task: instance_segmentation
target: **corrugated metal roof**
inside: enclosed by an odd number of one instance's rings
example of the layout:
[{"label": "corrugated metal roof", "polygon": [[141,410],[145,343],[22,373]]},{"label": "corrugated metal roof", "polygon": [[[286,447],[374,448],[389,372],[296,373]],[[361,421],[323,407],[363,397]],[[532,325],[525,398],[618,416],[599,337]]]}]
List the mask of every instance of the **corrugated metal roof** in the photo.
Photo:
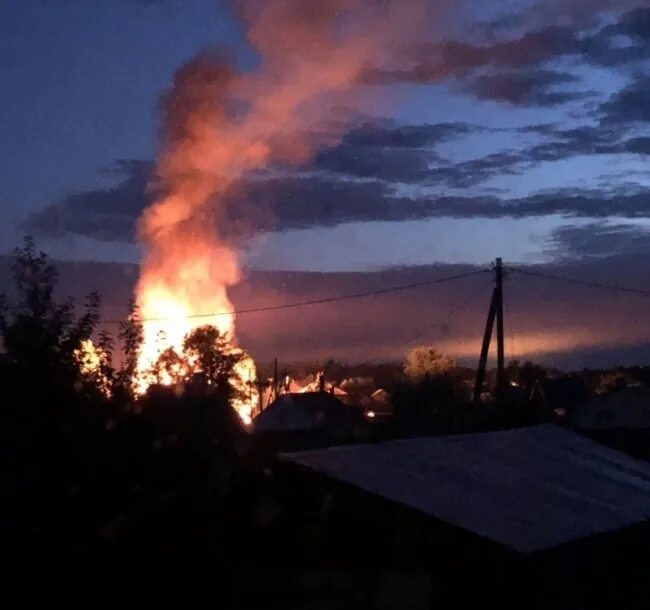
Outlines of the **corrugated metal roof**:
[{"label": "corrugated metal roof", "polygon": [[371,445],[356,445],[284,454],[283,458],[402,504],[525,553],[531,553],[592,535],[636,524],[650,518],[650,464],[633,459],[553,425],[477,434],[400,440]]}]

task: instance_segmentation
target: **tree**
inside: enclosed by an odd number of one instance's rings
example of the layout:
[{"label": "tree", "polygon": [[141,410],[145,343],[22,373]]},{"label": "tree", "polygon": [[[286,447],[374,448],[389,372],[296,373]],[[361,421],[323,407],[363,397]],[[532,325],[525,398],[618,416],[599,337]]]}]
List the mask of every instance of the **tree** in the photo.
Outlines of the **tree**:
[{"label": "tree", "polygon": [[205,325],[195,329],[186,336],[183,345],[183,354],[190,364],[190,368],[197,373],[201,374],[208,385],[222,388],[229,387],[234,368],[241,358],[241,352],[234,350],[229,342],[214,325]]},{"label": "tree", "polygon": [[432,376],[438,376],[448,373],[456,364],[454,360],[444,355],[433,347],[421,346],[413,348],[408,354],[404,366],[404,371],[407,376],[413,379],[418,379],[427,375]]},{"label": "tree", "polygon": [[160,353],[156,362],[152,370],[152,376],[154,383],[164,385],[177,385],[187,381],[189,373],[189,365],[187,357],[180,354],[171,346]]},{"label": "tree", "polygon": [[85,341],[89,341],[99,321],[100,299],[98,293],[90,293],[87,298],[84,311],[78,318],[75,314],[74,304],[71,299],[59,304],[55,299],[54,294],[58,278],[57,272],[44,253],[37,251],[34,240],[26,236],[23,247],[15,249],[15,260],[12,266],[13,277],[17,290],[17,301],[11,304],[3,296],[0,308],[0,335],[8,363],[14,370],[13,383],[26,395],[47,397],[48,403],[71,393],[79,394],[80,389],[99,390],[86,387],[80,370],[79,353]]},{"label": "tree", "polygon": [[210,393],[222,392],[226,397],[235,398],[239,389],[234,382],[236,367],[243,357],[243,352],[232,347],[229,341],[213,325],[205,325],[195,329],[185,336],[181,352],[171,346],[160,353],[156,361],[147,373],[148,377],[154,384],[165,385],[187,384],[192,383],[195,387],[198,383],[210,388]]},{"label": "tree", "polygon": [[214,441],[228,444],[234,442],[241,431],[241,424],[232,406],[239,397],[240,390],[235,381],[235,368],[242,357],[242,352],[232,348],[231,344],[214,326],[206,325],[195,329],[186,336],[180,353],[171,347],[163,351],[150,371],[154,383],[143,399],[145,407],[142,411],[155,423],[157,430],[165,430],[179,438],[179,443],[210,453]]},{"label": "tree", "polygon": [[120,323],[118,337],[120,341],[122,352],[122,367],[115,375],[115,392],[118,402],[125,404],[131,403],[135,398],[134,382],[138,368],[138,363],[144,334],[138,307],[133,298],[129,302],[129,313],[126,320]]}]

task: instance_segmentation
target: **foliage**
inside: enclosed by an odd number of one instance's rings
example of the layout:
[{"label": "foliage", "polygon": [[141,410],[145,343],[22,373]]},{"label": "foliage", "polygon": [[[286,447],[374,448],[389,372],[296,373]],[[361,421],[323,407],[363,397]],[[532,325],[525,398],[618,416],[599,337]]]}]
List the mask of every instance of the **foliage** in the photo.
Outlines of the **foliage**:
[{"label": "foliage", "polygon": [[135,399],[133,383],[138,365],[138,360],[143,339],[143,328],[138,308],[134,298],[129,301],[129,312],[126,321],[120,322],[118,336],[121,346],[122,364],[121,368],[115,375],[115,391],[122,402],[131,402]]},{"label": "foliage", "polygon": [[231,398],[235,397],[238,389],[232,385],[233,370],[242,359],[243,353],[233,348],[229,341],[213,325],[205,325],[192,330],[185,338],[180,353],[172,347],[163,350],[156,361],[148,372],[148,376],[156,385],[191,385],[195,387],[209,388],[211,394],[219,392]]},{"label": "foliage", "polygon": [[74,389],[78,391],[83,386],[79,368],[78,351],[84,341],[89,341],[99,320],[100,297],[97,293],[89,294],[82,314],[78,318],[75,312],[74,303],[70,300],[60,303],[56,301],[54,296],[58,278],[57,272],[44,253],[38,251],[32,238],[25,238],[24,245],[16,249],[12,272],[18,295],[16,302],[11,304],[3,297],[0,312],[0,334],[7,361],[13,366],[16,373],[16,382],[24,383],[27,379],[38,380],[38,384],[22,387],[25,391],[41,393],[53,399]]},{"label": "foliage", "polygon": [[241,358],[240,354],[232,350],[231,343],[221,334],[215,326],[205,325],[195,329],[185,338],[183,346],[184,354],[193,364],[193,368],[202,375],[208,384],[220,387],[227,385],[234,367]]},{"label": "foliage", "polygon": [[418,379],[427,376],[433,376],[444,375],[454,368],[456,364],[454,360],[444,355],[433,347],[421,346],[413,348],[408,354],[404,366],[404,371],[407,376],[413,379]]}]

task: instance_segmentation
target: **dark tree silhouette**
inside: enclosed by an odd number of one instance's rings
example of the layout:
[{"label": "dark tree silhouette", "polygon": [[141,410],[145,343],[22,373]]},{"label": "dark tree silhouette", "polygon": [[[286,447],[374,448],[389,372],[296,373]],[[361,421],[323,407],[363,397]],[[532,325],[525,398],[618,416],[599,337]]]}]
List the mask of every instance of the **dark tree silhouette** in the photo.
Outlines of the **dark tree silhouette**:
[{"label": "dark tree silhouette", "polygon": [[199,370],[209,384],[219,387],[223,387],[230,383],[234,366],[242,359],[240,353],[233,351],[229,342],[214,326],[206,325],[195,329],[185,338],[183,347],[185,356],[194,362],[196,369]]},{"label": "dark tree silhouette", "polygon": [[137,370],[139,354],[143,339],[143,329],[136,301],[132,298],[129,302],[129,313],[126,320],[120,323],[118,337],[121,346],[122,364],[121,368],[115,372],[114,399],[122,405],[134,403],[135,397],[133,383],[134,377]]},{"label": "dark tree silhouette", "polygon": [[[80,393],[82,389],[92,391],[81,374],[77,354],[82,342],[90,339],[99,320],[100,296],[94,292],[88,295],[83,313],[79,317],[75,313],[74,303],[70,300],[60,303],[55,300],[54,294],[58,278],[57,272],[44,253],[37,251],[34,241],[28,237],[21,248],[16,249],[12,272],[17,291],[17,299],[13,304],[3,297],[0,313],[0,337],[5,353],[6,364],[12,369],[12,379],[23,394],[45,396],[49,403],[65,398],[72,392]],[[107,336],[103,344],[108,347]]]}]

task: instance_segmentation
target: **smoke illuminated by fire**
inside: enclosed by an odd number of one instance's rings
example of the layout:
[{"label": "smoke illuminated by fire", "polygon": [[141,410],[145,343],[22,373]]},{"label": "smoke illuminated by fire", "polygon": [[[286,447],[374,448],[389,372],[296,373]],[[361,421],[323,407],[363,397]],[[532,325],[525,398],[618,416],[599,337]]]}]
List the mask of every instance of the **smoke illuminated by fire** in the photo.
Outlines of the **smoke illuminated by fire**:
[{"label": "smoke illuminated by fire", "polygon": [[[238,73],[229,54],[212,50],[203,51],[179,70],[162,103],[161,148],[156,170],[156,201],[143,213],[138,230],[146,249],[136,296],[144,321],[144,343],[139,365],[141,375],[169,347],[179,352],[184,337],[198,325],[213,324],[235,345],[235,316],[226,290],[240,280],[239,252],[226,241],[227,214],[223,202],[226,189],[245,174],[281,161],[299,163],[308,160],[319,147],[336,142],[345,126],[344,121],[327,121],[331,103],[324,103],[324,96],[333,97],[339,105],[352,101],[354,86],[364,68],[373,65],[414,32],[415,24],[426,25],[427,0],[321,0],[312,3],[301,0],[240,0],[234,4],[247,30],[248,40],[261,59],[258,71]],[[254,379],[253,361],[237,370]],[[237,408],[246,420],[252,411],[251,405]]]}]

